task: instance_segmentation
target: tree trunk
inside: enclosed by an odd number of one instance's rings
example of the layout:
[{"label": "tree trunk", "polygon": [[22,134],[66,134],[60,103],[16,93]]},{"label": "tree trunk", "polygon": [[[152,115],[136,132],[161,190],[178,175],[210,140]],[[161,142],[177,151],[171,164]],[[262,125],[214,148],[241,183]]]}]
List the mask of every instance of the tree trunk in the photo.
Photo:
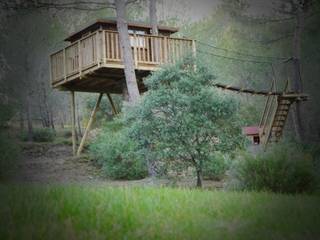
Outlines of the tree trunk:
[{"label": "tree trunk", "polygon": [[201,169],[197,169],[197,187],[200,188],[202,187],[202,170]]},{"label": "tree trunk", "polygon": [[156,9],[156,0],[150,0],[149,11],[150,23],[152,27],[152,34],[154,35],[158,35],[158,25]]},{"label": "tree trunk", "polygon": [[[292,87],[294,92],[302,92],[303,90],[302,80],[301,75],[301,45],[302,35],[304,24],[304,13],[302,7],[303,6],[298,5],[297,9],[298,8],[296,16],[296,24],[294,33],[293,44],[293,82]],[[300,102],[296,102],[295,106],[293,106],[292,111],[293,122],[296,135],[296,136],[299,141],[303,141],[304,139],[304,133],[302,124],[301,113],[301,106]]]},{"label": "tree trunk", "polygon": [[22,109],[19,111],[20,125],[20,130],[21,132],[24,131],[24,115]]},{"label": "tree trunk", "polygon": [[[150,1],[149,8],[149,12],[150,24],[152,27],[152,35],[158,35],[158,24],[156,8],[156,4],[157,0],[148,0]],[[156,61],[160,61],[160,41],[156,38],[150,40],[153,41],[154,49],[154,59],[156,59]]]},{"label": "tree trunk", "polygon": [[123,59],[125,69],[124,69],[126,81],[129,97],[129,101],[132,103],[136,102],[139,98],[140,95],[136,78],[134,66],[133,56],[129,38],[128,27],[126,20],[126,4],[125,0],[115,0],[116,11],[117,19],[117,26],[119,34],[120,43]]},{"label": "tree trunk", "polygon": [[51,108],[49,114],[50,112],[50,119],[51,127],[54,131],[55,127],[53,115],[53,112]]},{"label": "tree trunk", "polygon": [[129,101],[129,98],[128,89],[125,83],[124,83],[122,87],[123,87],[122,90],[122,92],[123,100],[127,102]]},{"label": "tree trunk", "polygon": [[28,94],[26,98],[26,107],[27,113],[26,111],[27,119],[27,125],[28,129],[27,136],[27,140],[31,142],[33,139],[33,127],[32,123],[31,108],[31,102],[29,94]]}]

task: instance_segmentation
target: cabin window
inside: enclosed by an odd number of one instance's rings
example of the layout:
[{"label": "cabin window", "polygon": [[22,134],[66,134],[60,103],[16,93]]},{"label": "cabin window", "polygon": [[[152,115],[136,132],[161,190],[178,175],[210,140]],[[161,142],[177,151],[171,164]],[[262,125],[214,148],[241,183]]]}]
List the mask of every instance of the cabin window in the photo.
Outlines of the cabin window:
[{"label": "cabin window", "polygon": [[[130,35],[130,43],[132,47],[144,47],[146,46],[145,42],[145,38],[146,37],[142,36],[146,34],[145,31],[139,30],[135,30],[129,29],[128,31]],[[133,34],[136,34],[136,37],[134,38]]]},{"label": "cabin window", "polygon": [[259,145],[260,144],[260,140],[259,136],[253,136],[253,142],[255,145]]}]

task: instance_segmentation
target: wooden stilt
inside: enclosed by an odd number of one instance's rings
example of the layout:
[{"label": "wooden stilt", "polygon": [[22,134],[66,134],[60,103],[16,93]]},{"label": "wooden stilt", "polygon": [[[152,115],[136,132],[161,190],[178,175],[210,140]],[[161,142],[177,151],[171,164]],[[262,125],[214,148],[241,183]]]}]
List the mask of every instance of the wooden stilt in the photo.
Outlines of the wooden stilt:
[{"label": "wooden stilt", "polygon": [[112,99],[111,95],[108,93],[107,92],[107,96],[109,101],[112,108],[113,115],[117,115],[118,113],[118,112]]},{"label": "wooden stilt", "polygon": [[87,137],[90,130],[92,124],[94,120],[96,113],[99,108],[100,103],[103,95],[101,92],[100,94],[97,101],[91,114],[86,128],[82,138],[77,152],[77,156],[79,156],[80,155],[82,151]]},{"label": "wooden stilt", "polygon": [[75,95],[74,91],[71,91],[71,119],[72,135],[72,144],[73,154],[75,157],[76,153],[76,137],[75,120]]}]

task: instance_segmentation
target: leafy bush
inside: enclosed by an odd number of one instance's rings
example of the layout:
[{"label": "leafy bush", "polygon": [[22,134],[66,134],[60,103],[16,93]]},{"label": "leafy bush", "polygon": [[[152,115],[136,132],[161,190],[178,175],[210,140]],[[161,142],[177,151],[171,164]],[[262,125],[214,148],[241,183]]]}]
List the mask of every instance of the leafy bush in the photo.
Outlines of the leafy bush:
[{"label": "leafy bush", "polygon": [[203,167],[203,174],[204,178],[214,180],[221,180],[225,174],[229,167],[231,162],[228,154],[224,154],[220,152],[217,152],[213,154],[212,155],[208,160],[204,162]]},{"label": "leafy bush", "polygon": [[[129,135],[138,145],[139,150],[143,153],[148,162],[155,161],[169,162],[186,167],[192,166],[196,170],[197,176],[197,186],[201,187],[201,180],[203,175],[203,171],[202,167],[205,162],[209,162],[212,155],[218,151],[226,152],[242,146],[243,138],[240,127],[241,123],[237,114],[239,106],[233,98],[212,87],[213,81],[216,78],[199,62],[195,63],[193,59],[186,58],[178,64],[166,67],[152,74],[145,82],[148,88],[148,92],[142,97],[140,102],[133,106],[128,106],[124,112],[125,120],[125,125],[129,127]],[[216,171],[217,166],[211,166]],[[197,69],[194,68],[194,64],[197,64]],[[153,164],[148,163],[149,166]]]},{"label": "leafy bush", "polygon": [[266,191],[285,193],[292,193],[311,192],[315,186],[315,176],[313,163],[311,155],[303,151],[302,147],[296,144],[280,144],[270,147],[266,153],[262,152],[255,156],[248,153],[243,153],[234,161],[229,174],[230,179],[229,180],[228,187],[239,189]]},{"label": "leafy bush", "polygon": [[15,112],[15,109],[13,105],[0,103],[0,180],[2,180],[6,178],[9,172],[15,168],[19,157],[19,148],[16,143],[11,137],[10,135],[5,128],[7,127],[7,123],[11,118]]},{"label": "leafy bush", "polygon": [[0,131],[0,180],[6,178],[8,173],[16,167],[17,161],[19,157],[20,150],[17,144],[5,133]]},{"label": "leafy bush", "polygon": [[117,123],[106,123],[109,125],[104,128],[102,132],[92,144],[91,144],[89,149],[92,156],[98,163],[102,165],[103,170],[106,176],[113,179],[126,179],[130,180],[135,179],[141,179],[147,176],[147,168],[145,162],[139,156],[136,152],[136,144],[127,136],[125,131],[122,129],[121,124]]},{"label": "leafy bush", "polygon": [[65,138],[70,138],[72,135],[72,131],[69,129],[63,129],[62,131],[61,129],[59,135]]},{"label": "leafy bush", "polygon": [[[36,142],[50,142],[54,141],[54,140],[56,136],[55,130],[50,128],[41,128],[37,129],[34,129],[33,131],[33,135],[32,140]],[[26,141],[28,140],[27,133],[25,132],[23,132],[20,137],[22,141]]]}]

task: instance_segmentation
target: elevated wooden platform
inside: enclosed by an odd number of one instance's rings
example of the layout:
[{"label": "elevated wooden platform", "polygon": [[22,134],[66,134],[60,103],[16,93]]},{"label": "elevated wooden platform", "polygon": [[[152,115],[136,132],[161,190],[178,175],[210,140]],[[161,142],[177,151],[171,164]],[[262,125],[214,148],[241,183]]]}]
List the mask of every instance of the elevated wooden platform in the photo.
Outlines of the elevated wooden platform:
[{"label": "elevated wooden platform", "polygon": [[[69,46],[55,53],[50,56],[51,72],[51,82],[53,87],[61,90],[104,93],[121,93],[125,82],[124,70],[118,32],[107,30],[98,30],[74,42]],[[132,50],[137,78],[139,83],[139,87],[142,92],[146,90],[142,80],[153,71],[157,70],[162,64],[173,63],[188,54],[195,52],[195,42],[189,39],[175,38],[164,36],[129,34]]]}]

